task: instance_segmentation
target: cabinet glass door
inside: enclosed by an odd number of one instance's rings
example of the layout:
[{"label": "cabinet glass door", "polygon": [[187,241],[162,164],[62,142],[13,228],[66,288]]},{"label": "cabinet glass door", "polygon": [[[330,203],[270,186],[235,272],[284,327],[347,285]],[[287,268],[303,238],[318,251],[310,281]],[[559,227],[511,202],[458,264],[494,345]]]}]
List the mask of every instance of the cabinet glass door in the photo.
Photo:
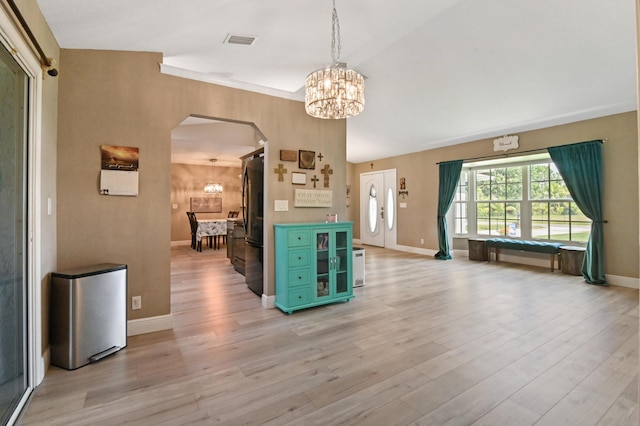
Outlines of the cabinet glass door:
[{"label": "cabinet glass door", "polygon": [[348,268],[349,256],[347,240],[347,232],[343,231],[335,232],[335,254],[334,259],[335,281],[336,285],[335,290],[337,295],[348,292],[349,288],[348,283]]},{"label": "cabinet glass door", "polygon": [[321,232],[316,234],[316,298],[328,297],[331,294],[330,289],[330,276],[332,264],[332,258],[330,254],[330,232]]}]

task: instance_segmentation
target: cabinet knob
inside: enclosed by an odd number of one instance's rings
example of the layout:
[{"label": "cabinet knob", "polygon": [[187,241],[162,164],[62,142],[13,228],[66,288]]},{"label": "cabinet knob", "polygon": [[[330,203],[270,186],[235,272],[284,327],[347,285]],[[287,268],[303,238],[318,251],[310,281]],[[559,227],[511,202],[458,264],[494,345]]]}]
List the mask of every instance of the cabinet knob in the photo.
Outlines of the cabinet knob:
[{"label": "cabinet knob", "polygon": [[303,296],[299,295],[299,299],[302,299],[302,297]]},{"label": "cabinet knob", "polygon": [[298,259],[301,260],[301,256],[299,256]]},{"label": "cabinet knob", "polygon": [[299,235],[298,240],[301,240],[301,237]]},{"label": "cabinet knob", "polygon": [[300,276],[297,278],[300,280],[303,278]]}]

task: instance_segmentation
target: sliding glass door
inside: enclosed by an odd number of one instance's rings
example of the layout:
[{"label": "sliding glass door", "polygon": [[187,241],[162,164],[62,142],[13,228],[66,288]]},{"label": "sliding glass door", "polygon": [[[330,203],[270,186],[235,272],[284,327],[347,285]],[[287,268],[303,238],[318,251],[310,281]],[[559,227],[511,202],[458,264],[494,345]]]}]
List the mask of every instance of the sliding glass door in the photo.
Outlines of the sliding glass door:
[{"label": "sliding glass door", "polygon": [[4,48],[0,46],[0,129],[0,424],[4,424],[11,418],[28,388],[27,365],[27,280],[27,223],[26,134],[28,110],[27,105],[28,81],[27,75]]}]

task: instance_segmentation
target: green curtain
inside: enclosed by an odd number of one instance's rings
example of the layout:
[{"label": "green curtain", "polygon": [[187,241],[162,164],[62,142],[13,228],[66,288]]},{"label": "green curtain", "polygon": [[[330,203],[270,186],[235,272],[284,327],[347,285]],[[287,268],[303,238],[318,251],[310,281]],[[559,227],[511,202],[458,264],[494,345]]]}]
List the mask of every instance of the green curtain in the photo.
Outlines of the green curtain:
[{"label": "green curtain", "polygon": [[449,249],[446,214],[449,209],[454,198],[457,185],[459,180],[463,162],[461,159],[456,161],[442,162],[439,165],[439,192],[437,217],[438,229],[439,250],[435,255],[436,259],[444,260],[451,259]]},{"label": "green curtain", "polygon": [[587,245],[582,268],[583,275],[587,283],[594,284],[607,285],[604,269],[603,235],[602,198],[603,187],[602,176],[601,140],[597,140],[562,146],[548,148],[549,153],[560,174],[564,180],[573,199],[585,215],[592,221],[591,232]]}]

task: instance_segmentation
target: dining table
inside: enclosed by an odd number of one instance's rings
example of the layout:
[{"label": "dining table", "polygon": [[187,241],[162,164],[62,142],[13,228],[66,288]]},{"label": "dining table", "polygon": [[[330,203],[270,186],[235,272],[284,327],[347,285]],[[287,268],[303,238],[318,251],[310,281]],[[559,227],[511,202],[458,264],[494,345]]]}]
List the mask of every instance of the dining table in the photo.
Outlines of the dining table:
[{"label": "dining table", "polygon": [[211,238],[209,239],[214,243],[209,245],[218,250],[220,247],[218,239],[219,236],[226,236],[227,232],[227,219],[198,219],[197,221],[198,225],[196,233],[196,238],[198,251],[201,251],[202,246],[201,242],[203,237]]}]

